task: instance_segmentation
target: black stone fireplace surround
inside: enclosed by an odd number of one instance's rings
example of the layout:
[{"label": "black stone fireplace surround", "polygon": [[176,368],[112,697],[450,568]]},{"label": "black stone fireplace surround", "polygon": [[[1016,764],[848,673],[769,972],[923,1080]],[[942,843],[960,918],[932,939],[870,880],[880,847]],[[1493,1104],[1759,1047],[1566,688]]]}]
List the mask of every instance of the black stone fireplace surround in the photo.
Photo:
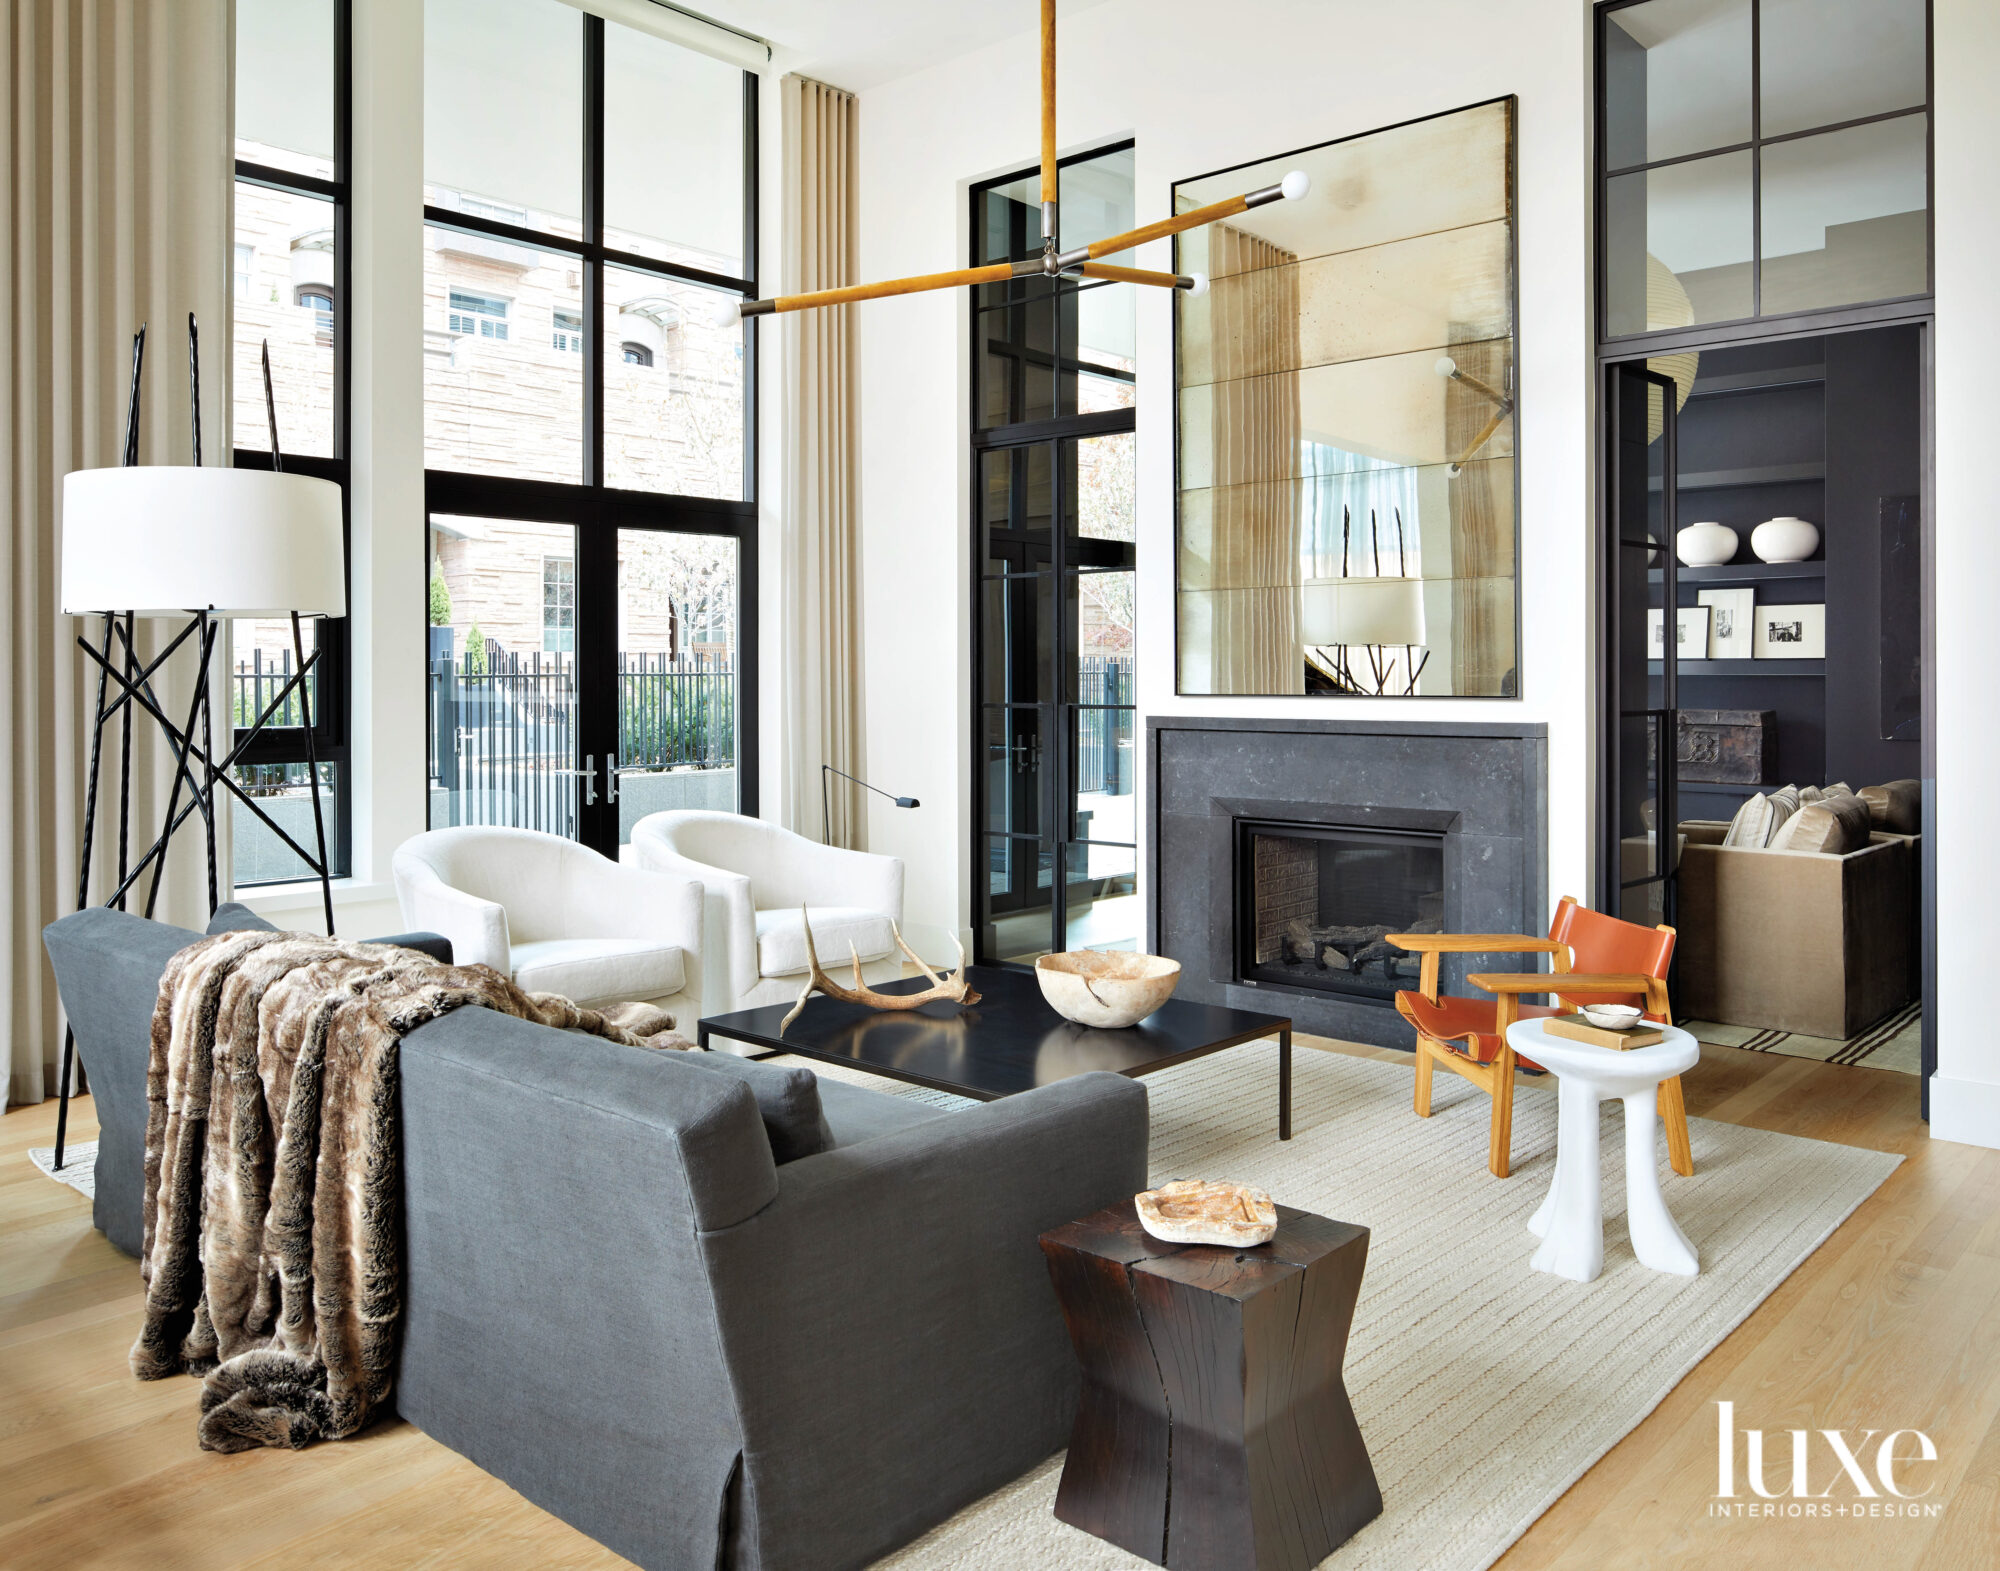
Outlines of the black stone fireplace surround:
[{"label": "black stone fireplace surround", "polygon": [[[1247,944],[1239,932],[1243,821],[1441,837],[1444,873],[1443,931],[1545,933],[1550,907],[1546,884],[1546,728],[1539,724],[1154,717],[1148,720],[1147,942],[1149,950],[1181,961],[1180,998],[1290,1015],[1303,1032],[1408,1050],[1414,1039],[1389,1000],[1245,977]],[[1524,968],[1520,956],[1447,956],[1443,985],[1462,992],[1466,971]]]}]

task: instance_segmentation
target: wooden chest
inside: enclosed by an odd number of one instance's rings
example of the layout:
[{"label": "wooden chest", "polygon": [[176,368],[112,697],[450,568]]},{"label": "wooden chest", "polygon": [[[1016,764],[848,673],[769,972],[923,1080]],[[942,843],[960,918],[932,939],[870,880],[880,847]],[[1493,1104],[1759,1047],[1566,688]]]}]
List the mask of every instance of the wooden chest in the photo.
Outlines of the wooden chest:
[{"label": "wooden chest", "polygon": [[1775,711],[1681,709],[1678,713],[1677,760],[1679,779],[1690,782],[1760,785],[1772,781],[1776,768],[1777,724]]}]

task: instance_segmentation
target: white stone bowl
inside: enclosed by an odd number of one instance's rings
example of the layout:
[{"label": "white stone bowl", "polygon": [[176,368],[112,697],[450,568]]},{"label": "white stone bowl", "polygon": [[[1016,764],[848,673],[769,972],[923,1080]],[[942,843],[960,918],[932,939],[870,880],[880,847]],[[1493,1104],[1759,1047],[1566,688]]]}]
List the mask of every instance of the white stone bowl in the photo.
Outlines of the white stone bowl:
[{"label": "white stone bowl", "polygon": [[1581,1006],[1581,1012],[1590,1023],[1604,1029],[1617,1030],[1627,1030],[1637,1025],[1643,1012],[1636,1006],[1601,1004]]},{"label": "white stone bowl", "polygon": [[1045,955],[1036,960],[1036,976],[1046,1003],[1059,1014],[1079,1024],[1103,1028],[1127,1028],[1157,1010],[1174,992],[1181,969],[1179,962],[1162,957],[1121,952],[1085,951]]}]

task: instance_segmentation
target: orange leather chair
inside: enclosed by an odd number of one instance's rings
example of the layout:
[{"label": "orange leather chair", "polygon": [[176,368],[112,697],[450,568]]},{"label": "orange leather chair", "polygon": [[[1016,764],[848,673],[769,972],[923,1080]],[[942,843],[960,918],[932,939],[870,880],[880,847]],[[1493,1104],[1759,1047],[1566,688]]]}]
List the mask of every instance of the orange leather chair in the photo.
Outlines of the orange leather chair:
[{"label": "orange leather chair", "polygon": [[[1493,1099],[1489,1165],[1496,1178],[1509,1176],[1515,1066],[1542,1067],[1514,1052],[1505,1035],[1515,1019],[1576,1012],[1575,994],[1595,1003],[1623,1003],[1642,1007],[1648,1020],[1672,1023],[1665,979],[1677,936],[1672,926],[1648,928],[1583,908],[1572,896],[1561,899],[1546,939],[1500,934],[1390,934],[1386,941],[1422,957],[1418,991],[1398,991],[1395,1006],[1417,1031],[1414,1106],[1418,1116],[1429,1117],[1433,1064],[1441,1064],[1485,1091]],[[1488,952],[1549,953],[1553,973],[1485,973],[1468,976],[1469,983],[1497,996],[1492,1001],[1438,994],[1441,954]],[[1674,1172],[1690,1177],[1693,1166],[1680,1080],[1677,1076],[1660,1084],[1657,1100]],[[1521,995],[1552,992],[1558,997],[1558,1008],[1520,1004]]]}]

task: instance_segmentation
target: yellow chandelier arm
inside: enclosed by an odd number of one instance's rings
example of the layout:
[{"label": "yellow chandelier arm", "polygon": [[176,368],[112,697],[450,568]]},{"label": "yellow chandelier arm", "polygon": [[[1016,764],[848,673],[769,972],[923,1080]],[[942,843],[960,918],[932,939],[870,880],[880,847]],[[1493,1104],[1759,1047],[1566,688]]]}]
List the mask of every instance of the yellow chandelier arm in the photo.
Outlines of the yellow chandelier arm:
[{"label": "yellow chandelier arm", "polygon": [[1198,208],[1130,231],[1093,242],[1075,252],[1065,253],[1060,259],[1067,267],[1073,260],[1095,259],[1223,219],[1282,199],[1301,200],[1310,189],[1310,178],[1302,171],[1295,170],[1285,176],[1280,183]]},{"label": "yellow chandelier arm", "polygon": [[1047,205],[1058,201],[1058,175],[1056,125],[1056,0],[1041,0],[1041,133],[1040,196],[1046,212]]},{"label": "yellow chandelier arm", "polygon": [[1197,295],[1206,292],[1207,282],[1203,274],[1177,275],[1170,273],[1132,268],[1097,262],[1086,262],[1076,269],[1083,277],[1153,286],[1186,289]]},{"label": "yellow chandelier arm", "polygon": [[984,266],[746,302],[728,301],[720,308],[715,319],[718,326],[727,326],[739,317],[783,313],[948,288],[1006,281],[1017,275],[1013,264],[999,263]]}]

